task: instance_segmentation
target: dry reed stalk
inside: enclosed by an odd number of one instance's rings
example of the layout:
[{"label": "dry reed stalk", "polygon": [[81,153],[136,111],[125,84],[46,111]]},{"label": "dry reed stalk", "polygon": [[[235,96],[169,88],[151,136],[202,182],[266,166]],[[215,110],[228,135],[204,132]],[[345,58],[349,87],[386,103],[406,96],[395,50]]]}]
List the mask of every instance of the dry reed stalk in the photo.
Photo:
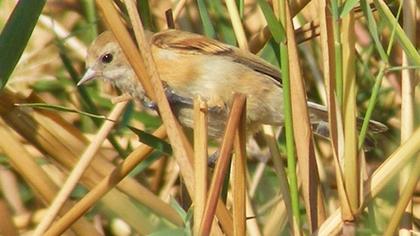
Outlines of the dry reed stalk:
[{"label": "dry reed stalk", "polygon": [[[383,189],[396,175],[400,173],[402,169],[416,157],[416,153],[420,151],[420,128],[417,128],[413,133],[413,135],[403,144],[396,149],[375,171],[370,177],[364,188],[363,204],[358,210],[358,215],[362,212],[368,203],[378,195]],[[315,234],[316,235],[330,235],[338,232],[343,224],[341,217],[341,208],[338,208],[335,212],[330,215]]]},{"label": "dry reed stalk", "polygon": [[124,102],[116,105],[109,115],[109,120],[106,120],[91,143],[84,152],[68,177],[66,181],[53,201],[49,207],[47,212],[45,216],[38,225],[35,230],[34,235],[37,236],[43,235],[43,234],[51,224],[66,201],[75,187],[78,183],[81,177],[87,169],[98,150],[107,137],[111,131],[115,123],[114,121],[120,117],[126,106],[128,102]]},{"label": "dry reed stalk", "polygon": [[293,101],[292,112],[294,124],[300,124],[293,126],[299,172],[299,176],[302,184],[303,196],[304,201],[311,232],[315,231],[325,219],[325,213],[324,200],[319,181],[318,167],[316,163],[313,139],[312,128],[310,122],[309,113],[307,107],[306,91],[300,66],[296,40],[295,39],[295,33],[288,3],[286,3],[286,18],[287,28],[286,26],[287,43],[289,55],[289,64],[291,87],[292,92],[291,95],[291,100]]},{"label": "dry reed stalk", "polygon": [[[100,182],[69,211],[52,226],[46,233],[46,235],[54,235],[59,234],[94,205],[97,201],[113,188],[124,178],[143,160],[154,150],[145,144],[141,145],[134,151],[117,167]],[[160,128],[153,133],[153,135],[159,138],[163,138],[166,134],[165,129],[162,125]],[[167,212],[172,216],[171,218],[173,222],[177,223],[178,225],[182,225],[182,221],[176,213]],[[150,198],[149,200],[143,203],[147,206],[150,207],[159,203]],[[168,210],[162,208],[163,212]]]},{"label": "dry reed stalk", "polygon": [[[82,154],[83,148],[87,142],[78,129],[69,124],[54,112],[44,110],[28,113],[28,109],[22,109],[9,104],[36,102],[43,102],[40,100],[31,96],[28,100],[17,99],[14,94],[5,90],[0,96],[1,100],[0,113],[10,126],[41,151],[45,153],[67,169],[72,169],[76,162],[78,157]],[[141,214],[126,197],[119,194],[119,189],[127,194],[139,202],[147,204],[151,210],[173,222],[175,218],[170,215],[176,215],[175,210],[170,207],[131,177],[126,177],[117,185],[117,189],[114,189],[101,200],[107,203],[103,205],[119,214],[123,214],[120,209],[120,205],[133,205],[129,211],[136,211]],[[107,175],[112,171],[114,165],[109,162],[104,154],[100,152],[93,162],[84,176],[81,183],[89,188],[92,188]],[[142,226],[137,223],[138,217],[135,217],[123,219],[135,228]],[[121,198],[117,201],[111,201],[116,197]],[[150,204],[152,198],[155,204]],[[123,217],[131,217],[129,214]],[[108,196],[115,194],[119,196]],[[32,178],[36,180],[40,178]]]},{"label": "dry reed stalk", "polygon": [[186,5],[187,0],[179,0],[173,12],[173,17],[175,22],[176,21],[184,8],[185,8],[185,3]]},{"label": "dry reed stalk", "polygon": [[[342,49],[343,75],[343,101],[342,110],[344,126],[344,165],[343,169],[344,175],[344,179],[345,193],[349,201],[349,211],[343,211],[343,219],[348,223],[345,225],[349,226],[355,230],[354,225],[351,221],[355,220],[353,214],[358,208],[360,204],[361,173],[361,158],[358,152],[358,132],[356,126],[357,113],[356,98],[356,79],[355,68],[356,64],[355,51],[356,38],[354,32],[354,16],[351,11],[347,16],[342,18],[341,25],[341,36]],[[335,58],[335,61],[342,61],[336,58]]]},{"label": "dry reed stalk", "polygon": [[[239,236],[246,235],[246,227],[247,223],[246,218],[246,212],[247,206],[246,202],[247,196],[246,166],[246,160],[247,156],[246,151],[246,110],[244,109],[241,114],[239,124],[235,132],[234,141],[234,157],[232,161],[231,167],[232,175],[232,194],[233,200],[232,204],[233,226],[235,236]],[[244,107],[246,108],[246,101],[245,102]]]},{"label": "dry reed stalk", "polygon": [[[16,171],[22,176],[44,203],[48,203],[52,201],[59,190],[57,186],[53,182],[39,166],[34,158],[26,151],[18,140],[4,127],[0,125],[0,136],[9,138],[5,139],[0,139],[0,147],[8,157],[11,164]],[[82,233],[88,233],[93,235],[97,235],[95,230],[87,220],[82,218],[76,222],[72,228],[75,232]],[[72,208],[72,203],[67,202],[61,211],[62,214]],[[20,116],[21,120],[23,117],[21,114]],[[3,104],[1,107],[4,108]]]},{"label": "dry reed stalk", "polygon": [[233,29],[238,42],[239,48],[243,49],[244,50],[248,50],[248,41],[247,41],[243,26],[242,25],[237,6],[235,0],[225,0],[225,1],[230,19],[232,23]]},{"label": "dry reed stalk", "polygon": [[40,15],[39,20],[40,23],[46,27],[50,29],[55,33],[57,37],[63,39],[67,39],[65,45],[71,49],[73,53],[74,52],[78,59],[83,60],[86,58],[86,53],[87,49],[86,47],[81,41],[74,37],[68,37],[70,36],[70,32],[63,26],[57,21],[55,20],[51,17],[44,15]]},{"label": "dry reed stalk", "polygon": [[207,179],[208,171],[208,137],[207,126],[208,128],[207,105],[200,97],[196,97],[194,101],[194,166],[195,176],[194,197],[193,201],[194,205],[194,222],[193,229],[194,235],[198,235],[199,231],[200,223],[202,219],[204,212],[205,204],[207,200],[207,194],[208,186],[207,188],[208,177]]},{"label": "dry reed stalk", "polygon": [[14,224],[12,220],[13,219],[12,214],[13,213],[9,210],[8,206],[4,200],[0,199],[0,219],[2,219],[0,222],[0,234],[4,235],[17,236],[19,235],[18,230]]},{"label": "dry reed stalk", "polygon": [[344,139],[341,112],[339,107],[339,103],[336,98],[335,91],[335,78],[334,42],[332,28],[332,19],[329,7],[326,2],[318,1],[318,7],[320,14],[320,22],[321,52],[322,52],[324,75],[327,92],[328,121],[329,125],[330,137],[333,154],[338,194],[339,195],[340,203],[343,212],[351,212],[350,204],[345,191],[342,160],[344,153]]},{"label": "dry reed stalk", "polygon": [[[412,199],[418,180],[420,176],[420,155],[417,155],[417,160],[414,161],[414,165],[412,166],[410,175],[407,180],[406,184],[401,192],[398,202],[395,208],[389,223],[384,233],[385,236],[391,236],[395,234],[399,224],[401,223],[403,224],[405,223],[400,221],[403,219],[404,214],[406,214],[408,210],[411,210],[410,213],[412,213]],[[399,235],[403,235],[406,234],[411,235],[411,224],[408,224],[400,228]],[[409,220],[408,223],[411,223]]]},{"label": "dry reed stalk", "polygon": [[[401,143],[405,142],[412,134],[415,126],[415,116],[416,112],[415,101],[415,87],[416,79],[415,75],[416,71],[412,70],[402,70],[401,75]],[[403,1],[403,25],[404,31],[413,44],[416,40],[417,23],[416,22],[416,14],[418,12],[415,1]],[[413,221],[412,217],[413,209],[413,203],[410,201],[407,205],[407,207],[401,221],[401,228],[399,232],[400,235],[411,235],[410,231],[413,227]],[[408,184],[408,180],[412,171],[417,171],[410,165],[405,169],[403,171],[399,184],[400,192],[406,191],[404,185]],[[403,49],[402,54],[402,66],[408,66],[412,65],[409,60],[407,55]],[[387,232],[391,233],[391,228],[393,224],[391,222],[388,227]],[[394,218],[390,221],[394,220]]]},{"label": "dry reed stalk", "polygon": [[[2,197],[6,200],[10,207],[13,211],[15,215],[25,215],[29,213],[27,209],[26,208],[24,203],[20,197],[20,193],[18,180],[15,174],[9,169],[3,166],[0,166],[0,188],[2,193]],[[4,125],[3,121],[0,124]]]},{"label": "dry reed stalk", "polygon": [[217,206],[220,204],[220,193],[223,182],[224,176],[228,173],[226,173],[228,165],[230,158],[230,153],[232,149],[235,132],[238,126],[241,115],[243,111],[246,98],[243,94],[235,94],[233,100],[232,108],[230,109],[230,113],[224,133],[220,150],[220,155],[219,155],[211,182],[203,218],[200,225],[199,235],[210,235],[210,230],[213,220]]}]

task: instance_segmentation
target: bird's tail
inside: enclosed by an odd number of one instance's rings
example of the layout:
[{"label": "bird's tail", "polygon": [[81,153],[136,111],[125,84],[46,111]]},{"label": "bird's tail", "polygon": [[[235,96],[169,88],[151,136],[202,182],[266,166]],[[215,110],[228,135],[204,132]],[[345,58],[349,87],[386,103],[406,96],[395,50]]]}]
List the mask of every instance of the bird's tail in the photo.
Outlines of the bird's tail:
[{"label": "bird's tail", "polygon": [[[313,125],[313,132],[317,135],[325,138],[329,138],[330,136],[328,121],[328,113],[326,107],[321,105],[310,102],[308,102],[308,106],[310,110],[311,117],[311,121]],[[368,126],[368,134],[366,137],[364,145],[367,150],[372,149],[375,145],[375,140],[369,134],[382,133],[388,130],[387,126],[377,121],[370,120]],[[363,118],[358,117],[356,122],[357,127],[360,131],[363,123]]]}]

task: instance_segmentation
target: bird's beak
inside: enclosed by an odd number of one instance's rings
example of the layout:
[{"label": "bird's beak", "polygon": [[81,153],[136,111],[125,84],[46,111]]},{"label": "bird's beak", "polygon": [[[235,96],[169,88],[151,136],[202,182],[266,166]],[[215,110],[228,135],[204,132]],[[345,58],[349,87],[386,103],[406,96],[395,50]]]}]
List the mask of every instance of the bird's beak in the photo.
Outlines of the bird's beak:
[{"label": "bird's beak", "polygon": [[77,86],[79,86],[91,80],[95,79],[98,75],[97,71],[93,70],[95,69],[89,68],[85,73],[82,78],[81,78],[77,84]]}]

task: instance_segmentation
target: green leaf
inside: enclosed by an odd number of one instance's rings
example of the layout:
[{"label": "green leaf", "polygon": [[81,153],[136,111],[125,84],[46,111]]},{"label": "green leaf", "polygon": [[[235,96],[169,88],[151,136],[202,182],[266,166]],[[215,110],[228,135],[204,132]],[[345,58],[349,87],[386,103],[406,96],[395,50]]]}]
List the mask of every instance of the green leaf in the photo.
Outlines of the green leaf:
[{"label": "green leaf", "polygon": [[349,0],[345,1],[344,5],[341,11],[340,16],[341,18],[346,16],[353,8],[354,10],[354,8],[359,1],[360,0]]},{"label": "green leaf", "polygon": [[209,16],[207,8],[205,4],[204,0],[197,0],[198,7],[200,15],[201,20],[203,25],[203,29],[206,36],[211,38],[215,38],[216,35],[215,30],[211,22],[210,16]]},{"label": "green leaf", "polygon": [[138,137],[140,142],[141,142],[153,148],[169,155],[172,155],[172,149],[169,143],[165,142],[165,141],[158,138],[144,131],[138,129],[131,126],[128,126],[129,129],[135,133]]},{"label": "green leaf", "polygon": [[108,120],[110,121],[114,121],[109,119],[102,115],[98,115],[86,112],[81,111],[76,109],[73,109],[66,107],[55,105],[48,104],[44,103],[21,103],[19,104],[15,104],[16,106],[23,107],[28,107],[40,109],[51,110],[65,112],[77,113],[83,115],[95,118]]},{"label": "green leaf", "polygon": [[415,65],[420,65],[420,55],[416,48],[409,39],[400,25],[393,15],[389,8],[382,2],[377,1],[379,0],[374,0],[375,5],[379,12],[382,20],[383,19],[384,19],[387,26],[391,31],[395,28],[396,37],[404,51],[407,55],[410,61]]},{"label": "green leaf", "polygon": [[2,89],[6,84],[25,48],[45,4],[46,0],[39,0],[35,1],[18,1],[16,6],[13,11],[3,30],[0,35],[0,89]]},{"label": "green leaf", "polygon": [[383,61],[388,63],[388,57],[381,43],[379,38],[377,26],[374,18],[372,13],[372,9],[370,7],[369,2],[365,0],[361,0],[361,8],[364,14],[367,21],[368,28],[373,40],[374,40],[375,46],[380,56]]},{"label": "green leaf", "polygon": [[285,31],[283,27],[279,21],[277,19],[273,11],[267,2],[268,1],[262,0],[258,0],[258,4],[260,5],[261,10],[262,10],[266,20],[271,33],[274,39],[277,43],[284,42],[286,38]]},{"label": "green leaf", "polygon": [[139,0],[141,1],[137,1],[137,7],[140,13],[140,16],[142,20],[144,27],[149,30],[154,31],[155,29],[155,25],[153,24],[153,20],[149,2],[149,0]]}]

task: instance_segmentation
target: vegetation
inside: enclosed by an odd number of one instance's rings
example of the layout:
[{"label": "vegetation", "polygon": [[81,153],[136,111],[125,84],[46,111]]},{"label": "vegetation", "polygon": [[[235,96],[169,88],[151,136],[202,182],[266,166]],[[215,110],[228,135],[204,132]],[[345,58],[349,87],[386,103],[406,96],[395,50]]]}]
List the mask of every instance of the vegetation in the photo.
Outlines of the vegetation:
[{"label": "vegetation", "polygon": [[[68,230],[80,235],[192,235],[312,235],[357,235],[393,235],[404,230],[419,232],[420,212],[419,198],[420,152],[419,40],[416,34],[420,15],[415,1],[310,1],[260,0],[164,1],[154,0],[102,1],[84,0],[20,1],[2,0],[0,4],[0,215],[0,235],[58,235]],[[243,112],[245,96],[236,96],[223,140],[208,140],[206,136],[206,103],[195,98],[195,132],[179,127],[164,99],[157,99],[161,116],[132,101],[116,103],[110,101],[120,93],[106,84],[96,82],[86,86],[75,86],[83,73],[87,47],[100,31],[113,30],[125,53],[140,45],[127,56],[150,96],[154,98],[163,98],[164,94],[157,77],[148,78],[155,68],[144,44],[138,44],[144,31],[140,25],[149,30],[160,31],[173,25],[178,29],[199,33],[255,53],[281,69],[285,103],[285,128],[262,127],[261,132],[247,140]],[[328,106],[330,141],[313,136],[305,104],[308,99]],[[368,123],[372,119],[387,125],[388,129],[385,133],[376,134],[369,132]],[[215,168],[207,166],[207,156],[218,150],[219,155]],[[374,141],[368,151],[365,145]]]}]

